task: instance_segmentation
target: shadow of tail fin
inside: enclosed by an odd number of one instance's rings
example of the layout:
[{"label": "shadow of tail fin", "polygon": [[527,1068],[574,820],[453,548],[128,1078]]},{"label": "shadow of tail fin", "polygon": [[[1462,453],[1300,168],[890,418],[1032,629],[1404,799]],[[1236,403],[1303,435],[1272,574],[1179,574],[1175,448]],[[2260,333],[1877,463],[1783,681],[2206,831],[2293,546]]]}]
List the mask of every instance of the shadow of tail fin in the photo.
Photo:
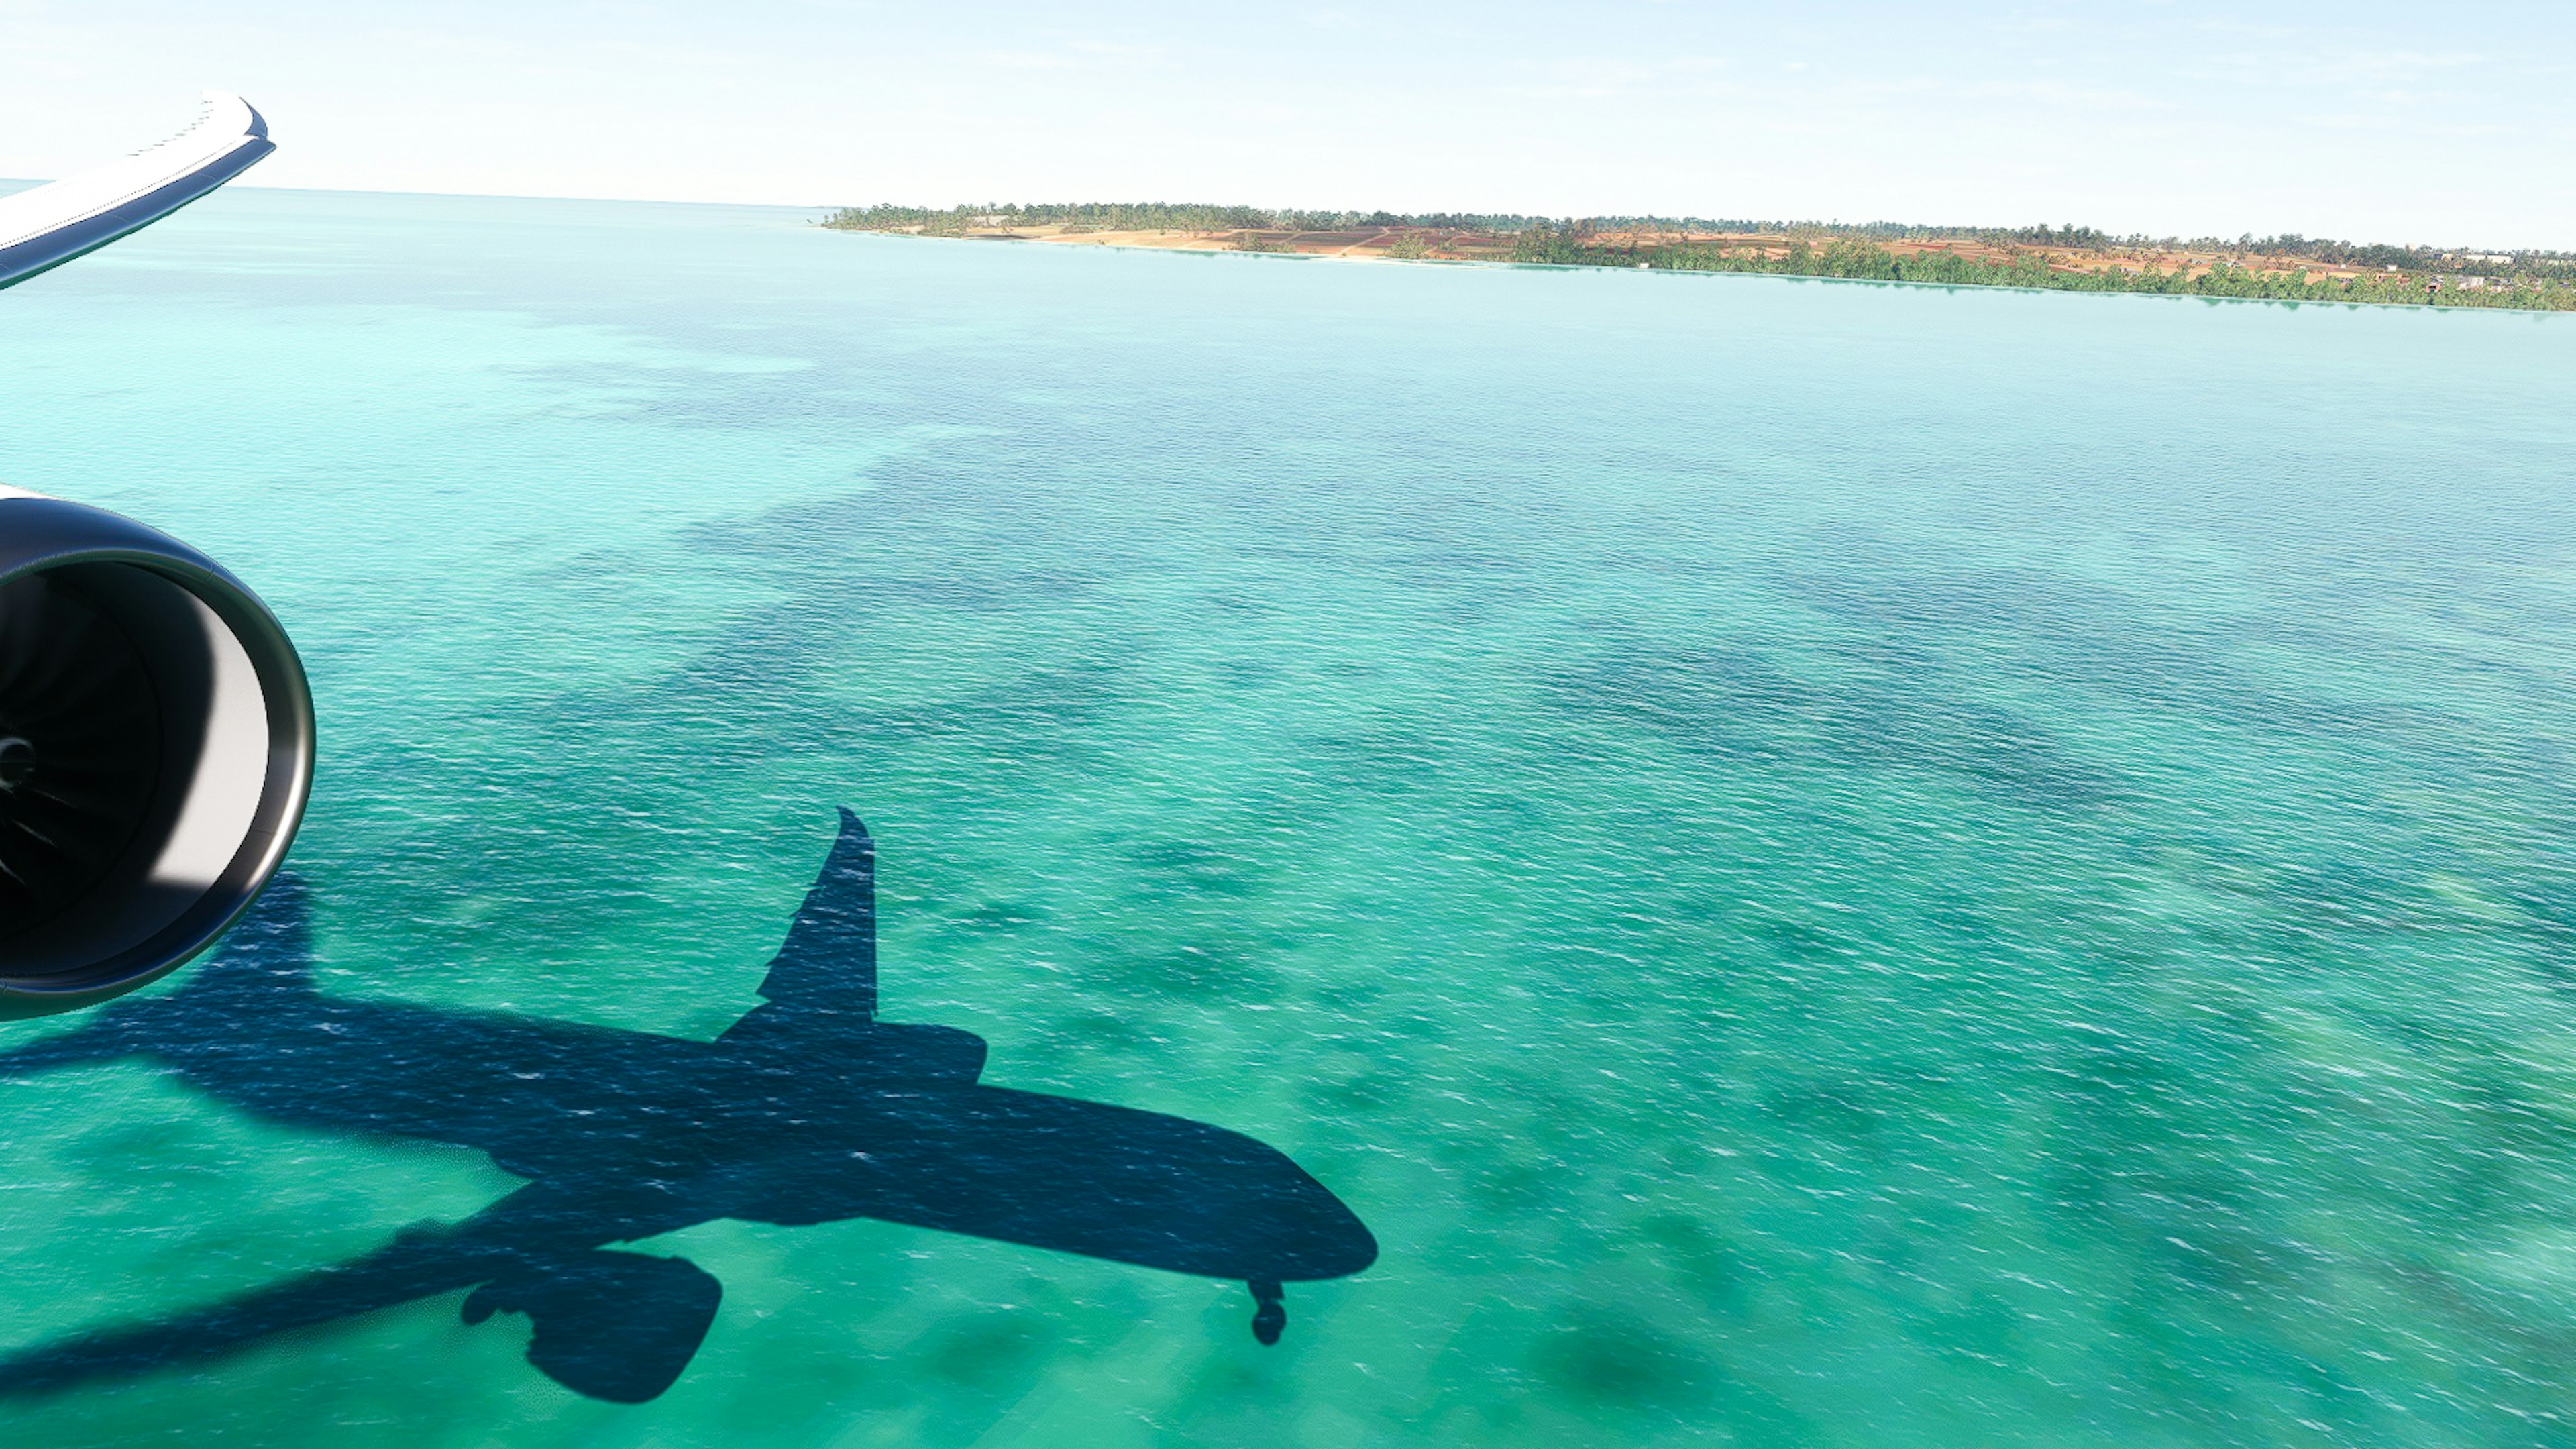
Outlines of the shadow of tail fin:
[{"label": "shadow of tail fin", "polygon": [[757,991],[766,1000],[722,1033],[720,1040],[741,1049],[796,1041],[809,1049],[825,1039],[867,1037],[876,1023],[877,995],[873,842],[861,820],[842,807],[836,839]]}]

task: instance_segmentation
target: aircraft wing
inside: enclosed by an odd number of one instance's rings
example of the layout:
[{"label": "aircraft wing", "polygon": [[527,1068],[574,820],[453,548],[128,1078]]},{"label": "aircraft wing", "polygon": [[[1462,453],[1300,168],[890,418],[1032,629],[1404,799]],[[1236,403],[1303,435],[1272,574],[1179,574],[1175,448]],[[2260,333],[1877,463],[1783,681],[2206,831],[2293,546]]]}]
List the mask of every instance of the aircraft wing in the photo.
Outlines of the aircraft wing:
[{"label": "aircraft wing", "polygon": [[212,191],[273,151],[264,119],[238,95],[208,91],[205,112],[193,127],[178,137],[94,170],[0,198],[0,289],[10,286],[142,228]]}]

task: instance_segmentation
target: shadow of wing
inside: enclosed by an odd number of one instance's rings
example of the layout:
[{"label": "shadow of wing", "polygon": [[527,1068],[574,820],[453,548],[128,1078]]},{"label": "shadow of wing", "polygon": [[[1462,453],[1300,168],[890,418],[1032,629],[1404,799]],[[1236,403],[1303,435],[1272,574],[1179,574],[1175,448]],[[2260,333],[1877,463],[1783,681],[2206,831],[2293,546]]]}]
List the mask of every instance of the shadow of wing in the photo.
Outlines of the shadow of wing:
[{"label": "shadow of wing", "polygon": [[659,1393],[688,1361],[712,1318],[719,1290],[705,1273],[679,1261],[594,1251],[606,1243],[651,1235],[681,1224],[655,1202],[581,1183],[536,1182],[523,1187],[460,1225],[407,1230],[384,1248],[350,1263],[292,1278],[206,1307],[143,1323],[77,1335],[0,1358],[0,1397],[36,1397],[88,1383],[216,1362],[273,1337],[476,1285],[494,1285],[467,1306],[474,1323],[496,1309],[527,1312],[538,1326],[530,1361],[579,1392],[632,1403]]},{"label": "shadow of wing", "polygon": [[121,1378],[214,1362],[276,1335],[316,1326],[479,1283],[509,1268],[515,1255],[489,1245],[458,1245],[435,1231],[409,1234],[382,1250],[349,1264],[298,1277],[204,1308],[142,1324],[96,1331],[43,1345],[0,1359],[0,1396],[27,1397],[58,1392],[97,1380]]}]

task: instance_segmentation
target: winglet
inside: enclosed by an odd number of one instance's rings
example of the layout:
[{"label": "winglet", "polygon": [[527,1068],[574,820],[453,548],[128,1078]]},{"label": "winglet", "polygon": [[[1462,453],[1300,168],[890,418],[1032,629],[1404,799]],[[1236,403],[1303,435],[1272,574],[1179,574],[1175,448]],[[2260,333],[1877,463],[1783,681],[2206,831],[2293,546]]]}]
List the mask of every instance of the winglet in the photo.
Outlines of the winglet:
[{"label": "winglet", "polygon": [[275,150],[264,117],[237,95],[209,90],[203,115],[187,132],[164,143],[72,177],[0,198],[0,288],[13,285],[140,229],[215,190]]},{"label": "winglet", "polygon": [[873,1021],[877,1005],[873,843],[863,823],[845,807],[839,810],[839,834],[758,991],[779,1014],[814,1012]]}]

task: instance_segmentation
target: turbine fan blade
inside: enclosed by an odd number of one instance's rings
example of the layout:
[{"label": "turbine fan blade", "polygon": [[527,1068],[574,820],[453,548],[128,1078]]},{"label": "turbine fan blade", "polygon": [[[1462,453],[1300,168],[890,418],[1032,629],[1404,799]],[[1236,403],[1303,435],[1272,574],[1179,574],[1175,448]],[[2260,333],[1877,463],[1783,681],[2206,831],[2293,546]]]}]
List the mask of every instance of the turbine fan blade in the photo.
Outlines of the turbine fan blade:
[{"label": "turbine fan blade", "polygon": [[48,574],[33,574],[0,586],[0,940],[29,930],[74,905],[119,865],[150,810],[162,770],[163,744],[159,706],[146,660],[122,628],[73,586]]}]

